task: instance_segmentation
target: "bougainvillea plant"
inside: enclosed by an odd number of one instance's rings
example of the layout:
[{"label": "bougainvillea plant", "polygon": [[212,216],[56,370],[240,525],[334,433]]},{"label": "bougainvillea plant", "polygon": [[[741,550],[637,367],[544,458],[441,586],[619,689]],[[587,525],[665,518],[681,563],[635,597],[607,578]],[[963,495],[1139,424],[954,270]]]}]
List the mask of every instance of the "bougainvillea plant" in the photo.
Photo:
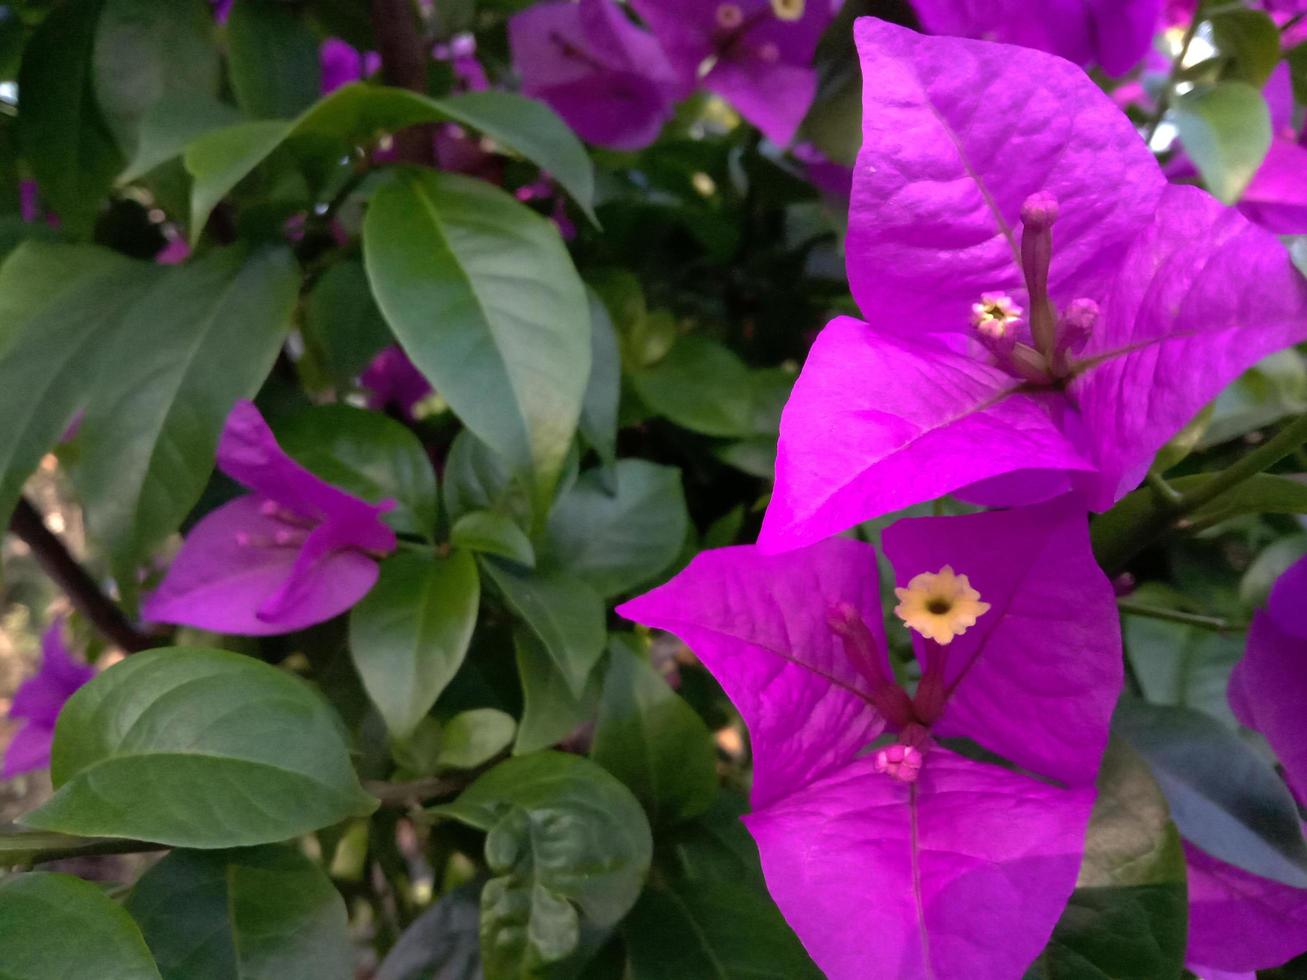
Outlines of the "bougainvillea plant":
[{"label": "bougainvillea plant", "polygon": [[17,0],[0,3],[0,778],[0,976],[17,980],[732,980],[1067,980],[1291,980],[1307,972],[1307,236],[1307,8],[1295,0]]}]

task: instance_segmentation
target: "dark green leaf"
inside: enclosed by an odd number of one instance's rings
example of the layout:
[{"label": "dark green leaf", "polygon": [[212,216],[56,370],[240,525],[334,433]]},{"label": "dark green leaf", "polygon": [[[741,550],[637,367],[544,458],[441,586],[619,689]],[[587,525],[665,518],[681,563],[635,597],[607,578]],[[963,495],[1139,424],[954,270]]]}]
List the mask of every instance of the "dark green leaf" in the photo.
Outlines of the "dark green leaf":
[{"label": "dark green leaf", "polygon": [[1122,741],[1111,742],[1098,780],[1099,791],[1086,839],[1086,849],[1076,889],[1045,951],[1027,974],[1027,980],[1073,977],[1088,980],[1179,980],[1187,939],[1186,867],[1178,833],[1170,819],[1166,801],[1143,760]]},{"label": "dark green leaf", "polygon": [[374,503],[388,498],[396,501],[397,507],[383,517],[398,532],[432,538],[436,522],[437,490],[433,466],[417,436],[402,424],[382,414],[339,404],[314,407],[291,416],[277,431],[279,441],[288,453],[321,478]]},{"label": "dark green leaf", "polygon": [[757,847],[740,817],[747,812],[746,800],[734,793],[721,789],[710,809],[696,820],[670,828],[659,836],[659,868],[665,873],[677,878],[723,882],[748,882],[754,889],[766,893]]},{"label": "dark green leaf", "polygon": [[578,696],[572,693],[567,679],[557,666],[539,639],[524,628],[514,631],[517,670],[523,690],[524,708],[513,750],[514,755],[525,755],[557,744],[581,726],[594,718],[600,694],[600,671],[593,671],[584,691]]},{"label": "dark green leaf", "polygon": [[486,859],[495,876],[482,890],[482,951],[487,979],[531,976],[573,954],[581,940],[581,919],[590,928],[607,929],[615,925],[636,901],[649,866],[652,844],[648,825],[637,801],[623,785],[595,764],[579,757],[549,752],[508,760],[483,775],[453,803],[431,811],[487,831]]},{"label": "dark green leaf", "polygon": [[636,459],[624,459],[615,464],[615,492],[608,492],[602,471],[592,470],[582,475],[576,484],[555,503],[546,527],[542,556],[563,571],[582,580],[606,597],[628,592],[662,572],[679,554],[689,524],[679,470]]},{"label": "dark green leaf", "polygon": [[1239,584],[1239,596],[1245,606],[1251,609],[1260,607],[1264,605],[1275,582],[1290,567],[1307,554],[1307,534],[1296,534],[1278,540],[1259,553],[1246,570]]},{"label": "dark green leaf", "polygon": [[1260,91],[1244,82],[1231,81],[1197,89],[1180,98],[1175,105],[1176,123],[1180,139],[1212,194],[1228,205],[1237,201],[1260,166],[1270,146],[1272,136],[1269,109]]},{"label": "dark green leaf", "polygon": [[1301,353],[1292,348],[1268,356],[1246,371],[1231,385],[1225,389],[1211,407],[1210,421],[1197,446],[1200,450],[1216,446],[1292,415],[1307,410],[1307,367]]},{"label": "dark green leaf", "polygon": [[765,894],[737,881],[683,881],[668,887],[652,887],[647,889],[623,925],[632,980],[769,980],[820,980],[821,974]]},{"label": "dark green leaf", "polygon": [[317,40],[302,18],[286,5],[268,0],[236,0],[229,14],[227,23],[228,53],[232,87],[238,104],[253,117],[265,118],[290,117],[308,108],[318,97],[321,87],[321,73]]},{"label": "dark green leaf", "polygon": [[3,952],[0,973],[6,980],[159,980],[160,976],[138,928],[126,912],[95,885],[66,874],[25,873],[0,880],[0,948]]},{"label": "dark green leaf", "polygon": [[99,112],[91,76],[92,52],[101,0],[58,6],[47,16],[25,47],[19,78],[19,89],[22,95],[18,121],[18,133],[24,157],[31,167],[46,202],[59,216],[64,227],[76,236],[85,236],[90,230],[95,213],[123,162],[113,135]]},{"label": "dark green leaf", "polygon": [[529,568],[535,566],[535,555],[530,541],[525,534],[509,516],[491,511],[478,510],[465,513],[456,520],[451,530],[451,545],[505,558]]},{"label": "dark green leaf", "polygon": [[96,341],[95,359],[107,367],[98,375],[82,429],[84,451],[77,477],[91,532],[107,546],[123,582],[132,582],[131,567],[157,543],[176,529],[199,497],[212,470],[215,449],[227,415],[237,399],[253,396],[271,369],[285,335],[298,292],[299,272],[288,250],[270,249],[247,255],[242,248],[214,251],[197,261],[170,268],[124,315],[130,327]]},{"label": "dark green leaf", "polygon": [[666,679],[630,648],[624,638],[616,635],[609,645],[609,662],[605,673],[591,757],[627,785],[644,806],[654,826],[680,822],[704,813],[711,807],[717,794],[716,753],[711,733],[697,714],[671,689]]},{"label": "dark green leaf", "polygon": [[166,95],[142,114],[137,127],[136,153],[117,179],[123,183],[136,180],[163,164],[179,156],[188,144],[208,132],[237,124],[243,120],[241,113],[233,107],[215,98],[192,94]]},{"label": "dark green leaf", "polygon": [[617,336],[605,305],[594,291],[589,290],[591,320],[591,358],[590,375],[584,395],[578,427],[584,438],[594,449],[604,464],[610,466],[616,462],[616,447],[618,407],[621,383],[621,361]]},{"label": "dark green leaf", "polygon": [[1293,798],[1274,770],[1236,735],[1212,718],[1191,709],[1153,705],[1127,698],[1120,701],[1113,728],[1145,758],[1168,801],[1173,818],[1183,836],[1214,857],[1258,875],[1296,887],[1307,887],[1307,848]]},{"label": "dark green leaf", "polygon": [[715,342],[699,337],[682,337],[666,356],[656,364],[632,375],[632,382],[641,399],[656,413],[687,429],[713,436],[746,436],[753,433],[752,417],[754,392],[748,370],[735,354]]},{"label": "dark green leaf", "polygon": [[353,980],[353,953],[344,901],[321,869],[292,846],[269,846],[216,852],[176,850],[143,875],[132,891],[126,907],[139,924],[164,980],[240,980],[257,977],[276,977],[280,980]]},{"label": "dark green leaf", "polygon": [[393,737],[406,738],[426,715],[464,661],[477,617],[480,589],[476,563],[468,552],[456,551],[448,556],[403,552],[382,562],[379,582],[349,614],[350,650],[367,692],[380,711]]},{"label": "dark green leaf", "polygon": [[36,828],[90,836],[119,836],[185,847],[219,848],[275,842],[373,811],[377,802],[360,789],[338,721],[326,702],[295,677],[250,658],[223,651],[176,647],[137,654],[97,676],[69,700],[58,719],[50,771],[56,793],[45,805],[25,816],[22,823]]},{"label": "dark green leaf", "polygon": [[364,230],[366,268],[380,307],[409,356],[468,428],[514,465],[530,465],[535,473],[537,501],[548,499],[573,439],[589,370],[590,326],[585,292],[555,227],[497,187],[458,175],[414,171],[378,190],[369,207]]},{"label": "dark green leaf", "polygon": [[144,117],[164,99],[194,98],[198,102],[215,98],[221,74],[211,8],[202,0],[103,0],[94,43],[95,90],[101,112],[126,160],[136,156],[139,146],[139,133]]},{"label": "dark green leaf", "polygon": [[1272,18],[1264,12],[1246,9],[1222,11],[1209,18],[1218,52],[1232,60],[1231,75],[1260,89],[1264,86],[1280,59],[1280,32]]},{"label": "dark green leaf", "polygon": [[514,473],[505,460],[467,430],[462,430],[451,445],[443,476],[443,491],[445,507],[454,522],[472,511],[490,511],[506,515],[520,526],[528,526],[531,520],[531,506],[528,489],[522,476]]},{"label": "dark green leaf", "polygon": [[1299,104],[1307,104],[1307,41],[1297,45],[1288,51],[1285,57],[1290,66],[1294,97]]},{"label": "dark green leaf", "polygon": [[405,931],[380,965],[375,980],[482,980],[479,940],[479,919],[478,896],[481,885],[476,883],[460,887],[441,898],[417,918]]},{"label": "dark green leaf", "polygon": [[361,261],[352,259],[333,264],[314,285],[305,308],[307,337],[313,354],[322,360],[324,368],[338,387],[349,388],[378,352],[394,340],[374,300]]}]

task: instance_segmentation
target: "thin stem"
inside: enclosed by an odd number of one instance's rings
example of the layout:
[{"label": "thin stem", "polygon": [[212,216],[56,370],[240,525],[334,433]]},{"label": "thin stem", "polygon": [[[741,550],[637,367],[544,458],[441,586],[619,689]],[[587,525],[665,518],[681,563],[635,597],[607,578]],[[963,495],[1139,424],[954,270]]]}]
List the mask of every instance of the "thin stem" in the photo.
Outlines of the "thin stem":
[{"label": "thin stem", "polygon": [[67,595],[73,606],[89,620],[102,635],[129,654],[160,645],[164,641],[138,631],[130,622],[118,605],[105,594],[94,580],[71,555],[61,541],[47,528],[39,511],[25,498],[19,499],[10,521],[10,530],[28,545],[41,568]]},{"label": "thin stem", "polygon": [[38,831],[0,830],[0,867],[29,866],[46,862],[86,856],[152,852],[167,849],[165,845],[117,838],[92,838]]},{"label": "thin stem", "polygon": [[1150,470],[1145,479],[1148,486],[1153,490],[1166,506],[1174,509],[1180,507],[1183,499],[1179,491],[1175,490],[1161,475]]},{"label": "thin stem", "polygon": [[1222,618],[1191,613],[1180,610],[1152,606],[1123,598],[1118,600],[1118,607],[1121,612],[1134,615],[1206,629],[1221,633],[1242,631],[1247,628],[1245,624],[1231,622]]},{"label": "thin stem", "polygon": [[[425,46],[418,30],[418,23],[411,0],[371,0],[371,19],[381,61],[381,75],[386,84],[424,94],[427,88],[427,60]],[[430,166],[434,163],[434,146],[429,126],[417,126],[397,132],[394,137],[397,156],[404,161]]]}]

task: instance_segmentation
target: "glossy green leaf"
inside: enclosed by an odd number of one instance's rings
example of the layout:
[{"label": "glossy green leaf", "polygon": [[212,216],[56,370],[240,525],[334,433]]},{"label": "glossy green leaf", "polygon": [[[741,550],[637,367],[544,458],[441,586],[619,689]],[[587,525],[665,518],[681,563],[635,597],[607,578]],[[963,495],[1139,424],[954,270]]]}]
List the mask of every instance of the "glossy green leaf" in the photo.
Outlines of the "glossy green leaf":
[{"label": "glossy green leaf", "polygon": [[18,118],[18,135],[24,157],[30,166],[48,206],[59,214],[63,227],[79,238],[88,235],[97,209],[122,164],[122,157],[96,102],[91,67],[98,11],[103,8],[103,0],[89,0],[85,3],[60,5],[50,12],[25,46],[18,84],[23,96]]},{"label": "glossy green leaf", "polygon": [[227,19],[228,61],[232,86],[237,102],[250,116],[258,118],[290,117],[305,110],[316,101],[322,86],[318,41],[304,20],[285,5],[265,0],[235,0]]},{"label": "glossy green leaf", "polygon": [[120,836],[183,847],[220,848],[276,842],[370,812],[378,805],[359,786],[339,722],[327,703],[301,681],[257,660],[224,651],[177,647],[136,654],[97,676],[70,699],[60,715],[53,744],[51,773],[55,796],[21,822],[35,828],[89,836]]},{"label": "glossy green leaf", "polygon": [[522,474],[514,472],[505,460],[467,430],[463,430],[455,438],[447,458],[443,476],[442,488],[445,507],[454,523],[472,511],[490,511],[508,516],[522,528],[531,523],[530,491]]},{"label": "glossy green leaf", "polygon": [[464,661],[477,617],[481,589],[475,561],[468,552],[454,551],[447,557],[405,551],[382,562],[379,582],[349,614],[350,649],[363,684],[394,738],[406,738],[429,711]]},{"label": "glossy green leaf", "polygon": [[131,917],[96,885],[65,874],[27,873],[0,879],[0,976],[7,980],[159,980],[160,975],[139,930]]},{"label": "glossy green leaf", "polygon": [[578,427],[585,440],[593,447],[603,463],[610,466],[616,462],[616,443],[618,423],[618,408],[621,384],[621,360],[618,339],[606,306],[595,291],[589,290],[589,301],[591,316],[591,357],[590,376],[585,390]]},{"label": "glossy green leaf", "polygon": [[679,555],[689,524],[679,470],[636,459],[618,460],[614,472],[615,492],[608,492],[602,471],[592,470],[582,475],[575,485],[556,502],[547,523],[541,557],[573,577],[580,578],[605,597],[626,593],[660,574]]},{"label": "glossy green leaf", "polygon": [[451,545],[505,558],[529,568],[535,565],[534,549],[526,535],[511,518],[504,514],[483,510],[466,512],[453,523],[450,537]]},{"label": "glossy green leaf", "polygon": [[1092,980],[1180,980],[1187,938],[1186,866],[1178,832],[1170,819],[1166,801],[1143,760],[1121,740],[1112,741],[1098,779],[1099,791],[1087,833],[1085,853],[1076,889],[1047,947],[1025,977],[1029,980],[1053,980],[1067,976]]},{"label": "glossy green leaf", "polygon": [[344,901],[322,869],[293,847],[277,845],[217,852],[176,850],[146,872],[134,886],[126,906],[139,926],[165,980],[251,980],[256,977],[283,980],[352,980],[354,955]]},{"label": "glossy green leaf", "polygon": [[373,298],[362,262],[356,258],[333,263],[312,288],[305,307],[306,325],[306,342],[310,345],[311,355],[321,360],[324,369],[339,388],[349,388],[376,354],[394,340]]},{"label": "glossy green leaf", "polygon": [[525,570],[491,558],[483,560],[482,567],[502,595],[508,606],[539,638],[574,695],[579,697],[585,688],[587,679],[603,652],[606,641],[604,604],[600,596],[583,581],[558,571]]},{"label": "glossy green leaf", "polygon": [[1280,32],[1274,20],[1264,12],[1246,9],[1224,10],[1209,18],[1216,46],[1220,54],[1231,60],[1231,75],[1259,89],[1263,87],[1280,60]]},{"label": "glossy green leaf", "polygon": [[514,642],[517,669],[523,692],[524,708],[513,749],[513,755],[526,755],[555,745],[595,717],[601,689],[600,671],[594,670],[580,695],[573,694],[567,679],[538,638],[524,627],[514,631]]},{"label": "glossy green leaf", "polygon": [[568,191],[587,214],[592,214],[593,168],[581,143],[556,114],[542,103],[504,92],[476,92],[436,99],[402,89],[359,83],[337,89],[293,121],[252,122],[203,136],[186,150],[185,165],[194,178],[192,201],[192,235],[196,237],[215,205],[279,146],[292,136],[321,136],[360,145],[373,142],[382,135],[422,123],[455,122],[481,132],[522,155],[546,171]]},{"label": "glossy green leaf", "polygon": [[159,166],[180,156],[188,144],[207,133],[243,122],[244,118],[238,109],[215,98],[191,94],[166,95],[142,114],[136,127],[136,152],[118,178],[120,184],[137,180]]},{"label": "glossy green leaf", "polygon": [[1179,137],[1212,194],[1228,205],[1236,202],[1260,166],[1270,146],[1272,136],[1269,110],[1260,90],[1244,82],[1229,81],[1194,90],[1177,100],[1174,110]]},{"label": "glossy green leaf", "polygon": [[576,756],[547,752],[508,760],[483,775],[453,803],[431,811],[487,831],[486,859],[494,876],[482,891],[481,941],[486,980],[531,976],[573,954],[581,940],[582,920],[587,928],[610,929],[628,912],[637,899],[649,867],[652,845],[648,824],[637,801],[623,785],[595,764]]},{"label": "glossy green leaf", "polygon": [[138,152],[140,128],[145,116],[165,98],[213,99],[217,93],[220,76],[219,54],[214,41],[214,24],[211,8],[202,0],[103,0],[95,35],[93,59],[95,91],[100,109],[125,159],[132,159]]},{"label": "glossy green leaf", "polygon": [[609,643],[609,661],[605,673],[591,753],[593,759],[628,786],[643,805],[655,827],[680,822],[708,811],[717,795],[716,752],[712,736],[702,719],[672,690],[667,681],[619,635]]},{"label": "glossy green leaf", "polygon": [[411,359],[470,430],[513,464],[532,466],[539,499],[547,499],[562,466],[578,422],[590,361],[589,313],[584,290],[555,226],[496,187],[469,178],[427,171],[412,172],[378,190],[370,205],[364,227],[365,262],[380,308]]},{"label": "glossy green leaf", "polygon": [[382,518],[400,533],[421,535],[429,539],[434,535],[437,507],[437,492],[434,468],[419,439],[406,426],[382,414],[339,404],[319,406],[292,415],[277,430],[278,439],[287,452],[319,477],[371,502],[393,499],[397,506]]},{"label": "glossy green leaf", "polygon": [[76,477],[91,530],[106,545],[123,581],[132,581],[131,568],[151,548],[178,527],[200,495],[214,466],[214,454],[226,417],[237,399],[253,397],[270,371],[285,336],[299,288],[299,271],[289,252],[278,247],[249,254],[239,248],[213,251],[197,261],[169,268],[123,315],[130,327],[96,343],[95,359],[110,368],[99,373],[81,432],[85,449]]},{"label": "glossy green leaf", "polygon": [[459,888],[442,897],[428,908],[407,928],[379,966],[375,980],[483,980],[479,942],[479,916],[478,894],[482,885],[474,883]]},{"label": "glossy green leaf", "polygon": [[735,354],[719,344],[701,337],[689,336],[680,339],[666,356],[653,366],[632,375],[632,384],[642,400],[656,413],[689,430],[715,436],[744,436],[752,434],[753,388],[748,370]]},{"label": "glossy green leaf", "polygon": [[483,765],[510,746],[516,733],[516,724],[511,715],[493,708],[481,708],[460,712],[448,720],[441,728],[440,748],[435,761],[437,770],[469,770]]},{"label": "glossy green leaf", "polygon": [[1113,723],[1115,732],[1127,740],[1148,763],[1169,804],[1172,816],[1181,834],[1212,856],[1258,875],[1296,887],[1307,887],[1307,848],[1294,799],[1271,766],[1233,732],[1202,713],[1186,708],[1152,705],[1128,697],[1120,702]]},{"label": "glossy green leaf", "polygon": [[677,980],[693,977],[697,980],[820,980],[822,975],[765,894],[743,883],[726,881],[682,881],[669,886],[649,887],[623,925],[623,934],[628,948],[631,980]]}]

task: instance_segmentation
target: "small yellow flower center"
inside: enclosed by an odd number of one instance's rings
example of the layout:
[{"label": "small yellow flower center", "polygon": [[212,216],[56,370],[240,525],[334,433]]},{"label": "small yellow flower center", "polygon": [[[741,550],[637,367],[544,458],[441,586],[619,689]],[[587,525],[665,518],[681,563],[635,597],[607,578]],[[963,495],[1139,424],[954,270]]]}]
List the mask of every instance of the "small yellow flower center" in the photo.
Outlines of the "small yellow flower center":
[{"label": "small yellow flower center", "polygon": [[1012,325],[1018,322],[1023,312],[1007,294],[986,293],[981,296],[980,301],[972,305],[972,323],[979,331],[996,339],[1002,337]]},{"label": "small yellow flower center", "polygon": [[896,588],[895,593],[900,602],[893,611],[907,627],[945,646],[976,623],[977,619],[991,608],[990,604],[980,600],[980,594],[970,585],[967,575],[957,575],[950,565],[946,565],[936,573],[922,573],[913,577],[906,588]]},{"label": "small yellow flower center", "polygon": [[717,23],[722,29],[729,30],[739,27],[743,20],[743,12],[739,4],[727,2],[721,4],[717,7],[715,15]]},{"label": "small yellow flower center", "polygon": [[781,20],[788,21],[797,21],[803,16],[805,8],[805,0],[771,0],[771,6],[776,17]]}]

